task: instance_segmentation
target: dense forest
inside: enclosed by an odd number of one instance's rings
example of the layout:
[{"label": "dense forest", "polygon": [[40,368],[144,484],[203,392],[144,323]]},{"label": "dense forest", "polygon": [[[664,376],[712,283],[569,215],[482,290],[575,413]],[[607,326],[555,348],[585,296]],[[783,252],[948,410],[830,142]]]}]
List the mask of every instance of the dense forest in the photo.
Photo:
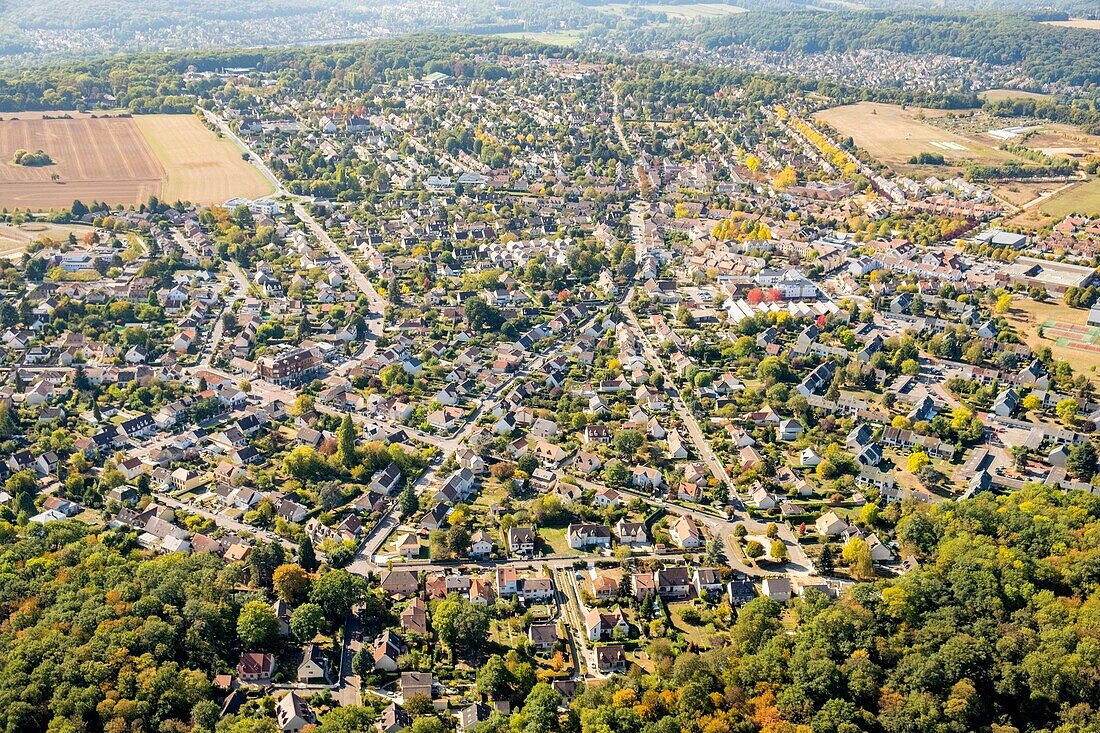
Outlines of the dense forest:
[{"label": "dense forest", "polygon": [[[561,700],[545,685],[537,685],[509,720],[499,714],[479,726],[479,733],[552,733],[722,733],[726,731],[886,732],[1047,731],[1070,733],[1100,730],[1100,497],[1035,486],[1006,495],[908,508],[898,524],[898,539],[922,564],[898,579],[853,585],[837,602],[811,591],[786,614],[778,603],[760,597],[741,609],[719,648],[699,652],[658,639],[650,643],[653,674],[634,672],[581,694],[560,720],[553,708]],[[70,521],[16,532],[10,524],[0,526],[0,730],[8,732],[238,730],[240,719],[217,722],[210,679],[231,666],[243,627],[237,619],[249,601],[270,597],[262,568],[240,563],[223,567],[214,557],[173,555],[150,557],[139,554],[126,538],[111,532],[101,535]],[[315,583],[312,596],[323,602],[324,573]]]},{"label": "dense forest", "polygon": [[759,598],[743,608],[730,631],[730,645],[698,655],[660,646],[651,650],[658,674],[629,677],[587,692],[572,705],[583,731],[810,731],[814,733],[991,731],[997,733],[1032,731],[1084,732],[1100,727],[1100,497],[1033,487],[1005,496],[983,495],[975,499],[913,509],[899,522],[899,540],[922,560],[922,566],[895,580],[855,586],[834,603],[817,594],[796,601],[792,621],[773,600]]},{"label": "dense forest", "polygon": [[[1100,34],[1089,30],[1054,27],[1035,22],[1029,16],[979,13],[964,14],[937,12],[847,12],[820,13],[810,18],[805,13],[741,14],[713,22],[697,39],[706,49],[739,44],[764,50],[810,54],[833,53],[861,49],[881,49],[903,53],[939,54],[976,60],[991,64],[1020,64],[1024,72],[1040,82],[1085,85],[1100,85]],[[696,37],[694,32],[686,29],[685,35]]]},{"label": "dense forest", "polygon": [[[289,561],[280,545],[259,543],[244,562],[226,563],[213,554],[151,556],[137,551],[136,533],[112,529],[99,534],[78,521],[26,526],[17,537],[14,525],[0,519],[0,731],[7,733],[106,731],[110,733],[145,733],[215,729],[219,708],[212,683],[216,674],[233,672],[242,651],[280,649],[277,619],[269,609],[274,597],[296,599],[306,611],[296,614],[303,638],[337,631],[356,602],[379,614],[380,602],[367,592],[366,581],[343,570],[327,570],[314,576]],[[269,725],[242,730],[275,730]]]},{"label": "dense forest", "polygon": [[173,555],[148,560],[124,551],[113,535],[95,539],[86,527],[74,522],[32,530],[13,542],[9,525],[0,558],[0,730],[15,732],[54,730],[168,730],[170,721],[189,729],[193,710],[202,710],[201,701],[212,699],[211,678],[221,668],[227,669],[235,640],[236,609],[231,590],[234,582],[219,560],[214,557]]}]

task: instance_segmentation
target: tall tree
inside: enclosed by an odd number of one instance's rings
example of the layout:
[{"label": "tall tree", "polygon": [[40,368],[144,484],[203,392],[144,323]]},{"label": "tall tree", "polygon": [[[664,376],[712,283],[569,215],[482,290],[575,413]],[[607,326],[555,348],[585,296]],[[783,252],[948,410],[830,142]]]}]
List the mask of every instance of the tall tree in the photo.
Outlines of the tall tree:
[{"label": "tall tree", "polygon": [[296,605],[302,601],[310,588],[310,579],[308,573],[298,564],[283,564],[276,568],[273,574],[273,588],[277,596],[289,605]]},{"label": "tall tree", "polygon": [[489,623],[488,615],[484,607],[456,594],[452,594],[432,606],[432,623],[439,637],[447,646],[453,656],[472,656],[482,649],[488,637]]},{"label": "tall tree", "polygon": [[237,633],[243,648],[247,650],[266,650],[273,649],[278,639],[279,629],[279,623],[274,611],[269,605],[261,601],[251,601],[244,605],[239,614],[237,624]]},{"label": "tall tree", "polygon": [[1066,458],[1065,465],[1068,472],[1078,479],[1088,481],[1095,475],[1097,467],[1097,451],[1091,440],[1086,440],[1073,446]]},{"label": "tall tree", "polygon": [[350,414],[345,414],[338,431],[338,447],[337,456],[339,461],[347,468],[351,468],[357,465],[358,459],[356,448],[357,429]]},{"label": "tall tree", "polygon": [[354,605],[362,601],[366,594],[367,588],[365,580],[342,569],[335,569],[324,573],[314,581],[309,600],[321,607],[329,624],[330,628],[334,628],[343,621]]},{"label": "tall tree", "polygon": [[547,683],[538,683],[534,687],[513,722],[512,728],[519,733],[552,733],[561,729],[558,710],[562,702],[562,696]]},{"label": "tall tree", "polygon": [[871,579],[875,577],[875,573],[869,544],[860,537],[852,537],[845,545],[842,550],[842,556],[851,569],[853,576],[859,579]]},{"label": "tall tree", "polygon": [[292,612],[289,623],[291,630],[296,638],[304,643],[313,639],[325,626],[326,621],[323,609],[315,603],[303,603]]},{"label": "tall tree", "polygon": [[248,558],[248,562],[252,583],[255,587],[266,589],[271,587],[275,570],[284,563],[285,553],[282,545],[275,541],[267,542],[261,540],[256,543]]},{"label": "tall tree", "polygon": [[399,497],[398,504],[399,510],[403,518],[409,517],[416,512],[419,507],[419,500],[410,482],[406,484]]},{"label": "tall tree", "polygon": [[316,571],[319,565],[317,560],[313,542],[309,534],[307,532],[303,537],[299,545],[299,551],[298,555],[299,565],[308,572],[312,572]]}]

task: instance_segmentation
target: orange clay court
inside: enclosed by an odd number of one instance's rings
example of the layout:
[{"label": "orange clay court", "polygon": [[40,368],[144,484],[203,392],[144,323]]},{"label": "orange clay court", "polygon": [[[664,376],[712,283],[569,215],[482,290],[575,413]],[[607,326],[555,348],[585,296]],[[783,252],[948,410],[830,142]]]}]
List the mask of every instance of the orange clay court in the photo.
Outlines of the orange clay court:
[{"label": "orange clay court", "polygon": [[[220,139],[192,115],[155,115],[130,118],[89,116],[71,112],[73,119],[42,119],[41,115],[29,115],[0,121],[0,207],[44,210],[69,207],[74,199],[103,201],[114,204],[137,204],[155,195],[169,201],[180,199],[202,204],[219,203],[234,196],[257,197],[270,193],[270,186],[229,141]],[[10,162],[17,149],[46,151],[55,164],[39,167],[21,167]]]}]

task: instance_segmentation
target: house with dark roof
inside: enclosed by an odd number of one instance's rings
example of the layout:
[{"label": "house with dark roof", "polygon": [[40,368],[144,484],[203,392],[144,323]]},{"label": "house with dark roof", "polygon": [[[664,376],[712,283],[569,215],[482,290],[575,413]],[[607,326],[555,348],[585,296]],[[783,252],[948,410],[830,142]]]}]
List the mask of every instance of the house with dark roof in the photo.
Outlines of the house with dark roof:
[{"label": "house with dark roof", "polygon": [[434,679],[432,673],[414,672],[402,672],[400,679],[400,689],[403,701],[407,701],[412,697],[418,695],[423,695],[431,698],[433,694]]},{"label": "house with dark roof", "polygon": [[535,548],[535,530],[530,527],[510,527],[507,535],[510,554],[529,557],[534,554]]},{"label": "house with dark roof", "polygon": [[307,684],[318,683],[327,683],[329,663],[321,648],[311,643],[302,647],[302,659],[297,668],[296,676],[299,683]]},{"label": "house with dark roof", "polygon": [[273,654],[257,652],[243,652],[237,666],[238,677],[241,681],[250,682],[267,682],[275,668],[275,658]]},{"label": "house with dark roof", "polygon": [[537,623],[531,625],[528,630],[528,638],[538,651],[550,651],[558,644],[558,628],[556,623]]},{"label": "house with dark roof", "polygon": [[608,673],[624,671],[627,665],[626,655],[624,646],[620,644],[608,644],[596,648],[596,660],[598,670],[602,673]]},{"label": "house with dark roof", "polygon": [[405,709],[396,703],[391,703],[380,715],[377,726],[380,733],[394,733],[410,726],[412,721]]},{"label": "house with dark roof", "polygon": [[390,672],[395,672],[398,668],[397,661],[400,655],[405,654],[405,646],[403,641],[391,630],[386,629],[376,642],[373,651],[373,665],[375,670]]},{"label": "house with dark roof", "polygon": [[605,548],[611,546],[611,529],[607,525],[587,523],[570,524],[567,529],[567,538],[569,546],[574,549],[583,550],[590,550],[594,548]]}]

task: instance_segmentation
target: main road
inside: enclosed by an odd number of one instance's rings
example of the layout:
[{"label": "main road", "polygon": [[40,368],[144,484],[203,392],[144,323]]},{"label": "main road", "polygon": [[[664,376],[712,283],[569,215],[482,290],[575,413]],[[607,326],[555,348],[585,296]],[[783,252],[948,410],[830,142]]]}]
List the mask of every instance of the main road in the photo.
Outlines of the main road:
[{"label": "main road", "polygon": [[[315,237],[334,257],[338,258],[361,293],[367,296],[373,316],[366,321],[370,337],[364,340],[361,350],[355,355],[355,359],[369,358],[374,355],[377,341],[383,334],[383,319],[388,302],[373,286],[351,256],[335,243],[327,232],[310,212],[301,197],[290,192],[248,143],[235,132],[223,118],[208,110],[202,110],[203,115],[222,134],[234,142],[241,151],[247,155],[249,161],[273,187],[277,197],[289,200],[297,217]],[[336,370],[341,373],[350,367],[346,366]]]}]

